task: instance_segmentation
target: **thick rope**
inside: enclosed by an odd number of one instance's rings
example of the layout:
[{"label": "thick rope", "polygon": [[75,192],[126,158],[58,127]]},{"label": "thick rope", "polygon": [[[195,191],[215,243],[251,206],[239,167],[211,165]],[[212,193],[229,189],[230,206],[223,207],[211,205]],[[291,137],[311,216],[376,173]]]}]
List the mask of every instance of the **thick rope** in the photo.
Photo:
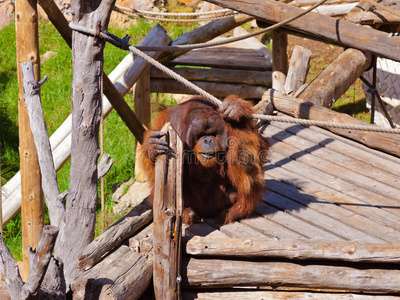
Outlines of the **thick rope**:
[{"label": "thick rope", "polygon": [[186,51],[197,49],[223,45],[229,43],[235,42],[266,33],[279,28],[307,14],[316,8],[324,3],[329,0],[322,0],[305,10],[299,14],[281,22],[275,24],[264,29],[251,33],[237,37],[228,38],[221,41],[214,41],[203,43],[183,45],[169,46],[139,46],[135,47],[143,51],[159,51],[172,52],[185,50]]},{"label": "thick rope", "polygon": [[209,15],[223,14],[228,13],[233,11],[229,9],[224,9],[212,11],[203,12],[191,13],[177,13],[157,12],[140,10],[127,8],[119,5],[115,5],[115,8],[125,11],[129,12],[133,12],[138,14],[153,15],[166,17],[191,17]]},{"label": "thick rope", "polygon": [[122,8],[119,6],[114,6],[114,11],[125,14],[131,17],[137,18],[141,18],[154,21],[167,22],[204,22],[217,20],[221,19],[228,18],[238,13],[232,12],[228,14],[218,16],[203,18],[194,18],[190,19],[176,18],[165,18],[148,16],[143,14],[138,11],[132,10],[128,11],[126,8]]}]

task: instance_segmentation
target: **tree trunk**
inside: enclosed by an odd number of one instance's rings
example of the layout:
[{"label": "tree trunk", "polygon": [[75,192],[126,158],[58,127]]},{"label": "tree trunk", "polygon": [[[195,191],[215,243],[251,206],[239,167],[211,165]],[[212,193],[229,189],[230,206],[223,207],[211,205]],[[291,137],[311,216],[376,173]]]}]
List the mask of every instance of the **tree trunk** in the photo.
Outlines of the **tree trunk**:
[{"label": "tree trunk", "polygon": [[[61,225],[59,237],[56,244],[55,253],[63,261],[67,287],[80,272],[77,265],[79,252],[93,240],[94,234],[96,206],[98,202],[98,181],[97,162],[99,155],[99,142],[98,137],[101,112],[101,78],[103,71],[103,58],[104,42],[98,38],[96,42],[94,37],[89,36],[73,31],[72,46],[73,75],[72,90],[72,138],[70,180],[69,192],[66,203],[66,215]],[[72,1],[71,7],[74,18],[73,22],[84,27],[94,29],[100,24],[102,30],[107,29],[112,8],[116,0],[97,1],[92,2]]]}]

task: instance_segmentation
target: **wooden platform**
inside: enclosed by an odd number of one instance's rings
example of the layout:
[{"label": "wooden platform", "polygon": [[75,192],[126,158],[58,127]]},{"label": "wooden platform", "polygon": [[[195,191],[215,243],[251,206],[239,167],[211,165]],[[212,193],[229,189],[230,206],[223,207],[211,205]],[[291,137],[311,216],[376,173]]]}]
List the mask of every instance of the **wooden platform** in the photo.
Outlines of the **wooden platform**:
[{"label": "wooden platform", "polygon": [[[273,145],[270,154],[270,161],[265,167],[266,184],[269,191],[253,218],[218,227],[209,220],[186,227],[186,236],[196,235],[207,237],[228,237],[241,238],[262,237],[277,241],[302,239],[320,241],[356,241],[362,243],[398,243],[400,239],[400,159],[378,151],[373,150],[320,128],[273,122],[269,125],[262,128],[263,135],[268,138]],[[234,277],[251,278],[248,282],[265,276],[264,281],[272,286],[274,291],[239,290],[219,291],[214,289],[224,281],[221,277],[226,276],[226,261],[222,262],[216,257],[207,257],[196,259],[185,257],[190,260],[186,266],[191,287],[213,287],[213,291],[191,290],[183,290],[184,299],[391,299],[395,296],[368,294],[368,289],[385,276],[386,271],[393,282],[399,282],[398,273],[399,265],[387,264],[363,264],[339,262],[324,262],[277,259],[262,260],[230,258],[232,266],[230,276]],[[201,273],[203,277],[207,269],[214,277],[207,283],[195,282],[196,272]],[[334,288],[315,289],[321,281],[332,278]],[[365,285],[367,288],[360,294],[355,290]],[[382,287],[383,294],[388,287]]]},{"label": "wooden platform", "polygon": [[[333,134],[326,130],[314,127],[307,128],[293,124],[274,123],[264,127],[262,132],[273,144],[270,154],[270,162],[265,168],[266,184],[269,190],[263,203],[257,211],[257,217],[223,226],[209,233],[213,235],[236,237],[264,236],[283,239],[294,238],[357,241],[375,243],[392,243],[400,241],[400,159],[368,148],[364,146]],[[193,228],[189,227],[186,231],[191,232]],[[193,233],[199,234],[197,228]]]}]

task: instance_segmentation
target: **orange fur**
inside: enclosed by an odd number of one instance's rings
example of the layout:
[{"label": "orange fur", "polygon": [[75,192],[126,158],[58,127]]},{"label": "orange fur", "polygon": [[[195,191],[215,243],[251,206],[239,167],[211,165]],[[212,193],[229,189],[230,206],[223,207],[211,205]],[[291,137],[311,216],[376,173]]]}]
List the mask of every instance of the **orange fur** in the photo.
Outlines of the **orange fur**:
[{"label": "orange fur", "polygon": [[[265,162],[269,145],[260,135],[253,121],[250,117],[252,110],[251,104],[235,96],[230,96],[225,99],[220,112],[216,107],[200,97],[160,112],[155,119],[152,130],[160,130],[168,120],[174,126],[184,143],[186,152],[196,154],[187,156],[184,163],[183,188],[184,204],[186,208],[183,216],[185,224],[196,221],[200,217],[215,217],[224,223],[228,223],[238,219],[249,217],[254,212],[256,205],[260,202],[265,189],[263,166]],[[215,140],[214,147],[224,155],[224,160],[212,159],[206,159],[200,154],[205,152],[204,145],[200,145],[200,133]],[[146,167],[149,177],[154,185],[154,165],[149,159],[147,154],[153,149],[148,137],[149,132],[146,132],[141,156]],[[226,118],[222,118],[221,113]],[[229,118],[233,115],[233,119]]]}]

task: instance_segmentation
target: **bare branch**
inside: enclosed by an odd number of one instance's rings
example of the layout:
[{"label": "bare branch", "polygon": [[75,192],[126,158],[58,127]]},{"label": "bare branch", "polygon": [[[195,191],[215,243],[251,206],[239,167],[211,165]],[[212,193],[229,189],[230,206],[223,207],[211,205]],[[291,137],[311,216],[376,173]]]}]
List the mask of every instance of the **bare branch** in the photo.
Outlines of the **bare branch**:
[{"label": "bare branch", "polygon": [[10,295],[11,299],[19,299],[21,289],[24,283],[20,275],[18,266],[16,262],[4,241],[2,235],[0,235],[0,269],[3,276],[7,285],[7,288]]},{"label": "bare branch", "polygon": [[40,96],[40,85],[43,84],[47,77],[46,77],[38,83],[34,77],[33,64],[32,62],[23,62],[21,66],[23,80],[24,98],[28,111],[31,129],[34,137],[35,145],[37,149],[39,162],[42,178],[42,186],[49,211],[51,225],[59,226],[64,214],[64,208],[63,203],[57,200],[60,195],[57,182],[57,176],[55,168],[49,139],[46,126],[44,119]]}]

